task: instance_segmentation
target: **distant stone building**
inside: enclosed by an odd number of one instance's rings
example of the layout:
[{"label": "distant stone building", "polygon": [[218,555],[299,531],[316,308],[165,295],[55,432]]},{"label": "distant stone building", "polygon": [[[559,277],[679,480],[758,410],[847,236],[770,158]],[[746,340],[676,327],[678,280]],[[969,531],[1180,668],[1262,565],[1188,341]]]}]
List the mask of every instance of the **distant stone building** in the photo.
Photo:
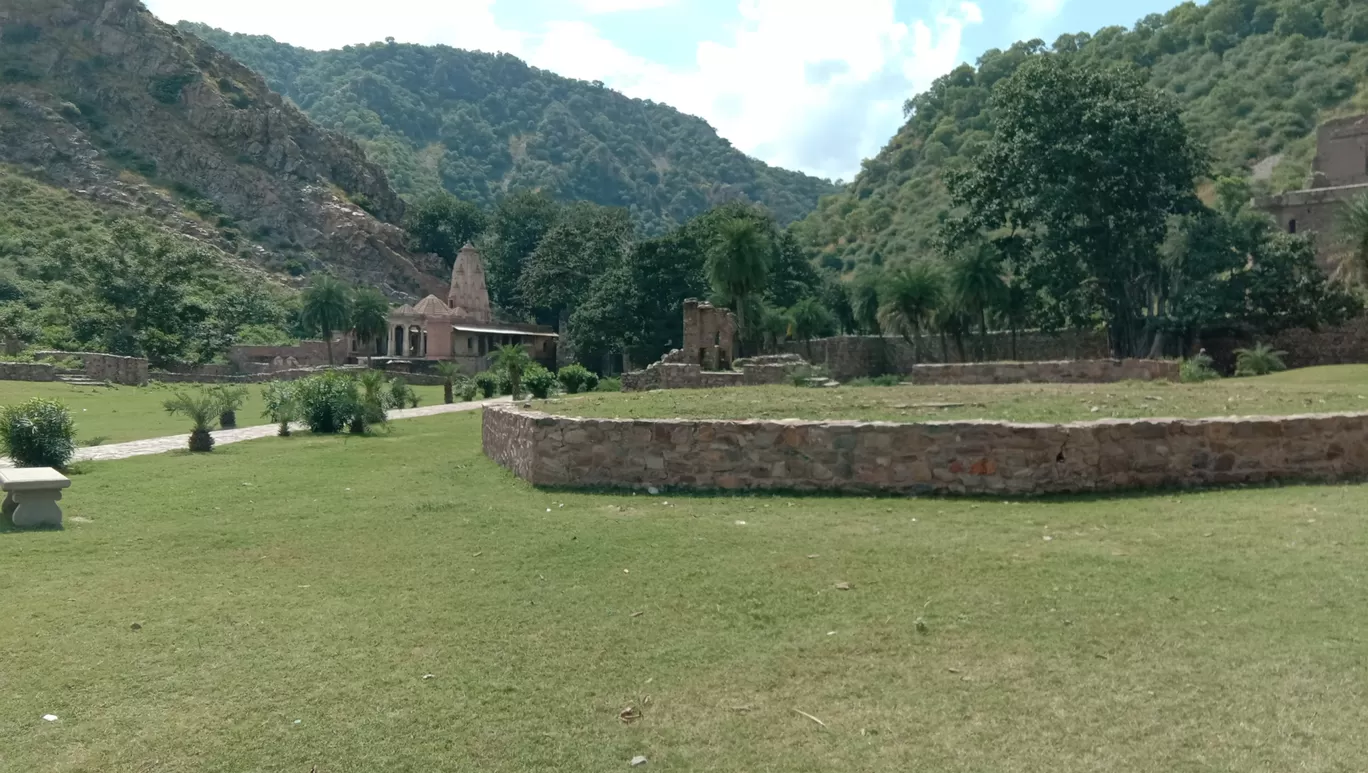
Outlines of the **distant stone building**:
[{"label": "distant stone building", "polygon": [[730,369],[734,356],[734,346],[736,334],[736,320],[732,312],[695,299],[686,299],[683,303],[683,362],[698,365],[709,371],[721,371]]},{"label": "distant stone building", "polygon": [[471,373],[487,368],[487,356],[502,345],[517,344],[527,347],[533,359],[554,368],[558,335],[550,328],[545,326],[495,322],[492,315],[482,259],[472,244],[467,244],[459,253],[453,267],[451,285],[445,302],[431,294],[414,305],[403,305],[391,311],[388,334],[377,356],[394,361],[455,361]]},{"label": "distant stone building", "polygon": [[1330,262],[1335,252],[1335,231],[1338,215],[1345,203],[1368,192],[1368,114],[1328,121],[1318,129],[1316,153],[1312,174],[1307,189],[1256,199],[1255,206],[1273,215],[1287,233],[1315,232],[1319,234],[1318,251],[1323,262]]}]

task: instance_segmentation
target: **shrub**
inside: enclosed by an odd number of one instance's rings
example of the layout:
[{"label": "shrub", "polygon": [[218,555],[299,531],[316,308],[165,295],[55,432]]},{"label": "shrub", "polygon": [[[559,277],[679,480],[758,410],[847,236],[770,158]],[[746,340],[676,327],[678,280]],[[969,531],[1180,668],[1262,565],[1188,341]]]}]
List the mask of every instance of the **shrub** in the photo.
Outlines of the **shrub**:
[{"label": "shrub", "polygon": [[249,391],[244,387],[221,385],[212,390],[220,403],[219,410],[219,422],[222,429],[231,429],[236,427],[236,412],[241,409],[246,400]]},{"label": "shrub", "polygon": [[262,393],[265,404],[264,416],[279,425],[278,435],[287,438],[290,434],[290,423],[298,418],[299,408],[293,383],[276,381],[268,384],[263,388]]},{"label": "shrub", "polygon": [[301,418],[311,431],[317,434],[334,434],[340,432],[350,424],[361,408],[360,394],[355,380],[334,370],[319,375],[308,377],[297,382],[295,388]]},{"label": "shrub", "polygon": [[1180,380],[1184,383],[1197,383],[1221,378],[1220,373],[1215,369],[1213,359],[1203,351],[1193,357],[1182,361],[1180,365]]},{"label": "shrub", "polygon": [[534,364],[528,367],[522,378],[522,385],[535,399],[547,399],[557,384],[557,375],[539,364]]},{"label": "shrub", "polygon": [[489,371],[485,371],[476,375],[473,382],[476,387],[484,399],[492,398],[500,389],[500,378],[495,374]]},{"label": "shrub", "polygon": [[567,394],[576,394],[582,392],[591,392],[597,389],[600,380],[597,375],[580,364],[576,363],[562,367],[556,376]]},{"label": "shrub", "polygon": [[172,415],[180,415],[192,421],[192,431],[189,438],[188,448],[192,452],[202,453],[212,451],[215,442],[209,431],[215,419],[219,417],[222,403],[218,394],[213,390],[203,390],[197,393],[179,393],[164,403],[165,410]]},{"label": "shrub", "polygon": [[5,407],[0,413],[0,447],[18,467],[48,467],[63,469],[69,464],[75,452],[75,426],[67,408],[59,401],[41,398],[34,398],[23,403]]},{"label": "shrub", "polygon": [[1273,349],[1265,344],[1259,343],[1251,349],[1240,348],[1236,350],[1237,357],[1235,375],[1238,377],[1266,375],[1270,373],[1286,370],[1286,366],[1282,358],[1285,352]]},{"label": "shrub", "polygon": [[390,407],[401,409],[406,407],[417,408],[420,400],[415,390],[400,378],[396,378],[389,383],[390,391]]},{"label": "shrub", "polygon": [[470,402],[474,400],[479,393],[480,389],[473,380],[467,379],[460,383],[460,397],[463,402]]},{"label": "shrub", "polygon": [[359,378],[360,396],[359,409],[351,419],[350,430],[353,434],[363,434],[373,427],[387,423],[387,410],[392,407],[403,407],[407,385],[400,379],[388,380],[383,372],[376,370],[369,370]]},{"label": "shrub", "polygon": [[599,381],[596,391],[601,392],[621,392],[622,388],[621,379],[614,377],[606,377]]}]

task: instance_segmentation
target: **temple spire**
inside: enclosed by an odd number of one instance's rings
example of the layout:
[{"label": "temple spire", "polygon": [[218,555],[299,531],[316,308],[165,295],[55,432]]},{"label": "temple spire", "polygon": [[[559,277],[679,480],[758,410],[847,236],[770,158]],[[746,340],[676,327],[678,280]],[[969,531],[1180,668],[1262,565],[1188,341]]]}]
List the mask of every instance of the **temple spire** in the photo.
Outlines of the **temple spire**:
[{"label": "temple spire", "polygon": [[458,254],[452,270],[451,283],[447,304],[453,311],[456,317],[468,321],[487,323],[491,322],[492,318],[484,268],[481,256],[472,243],[468,242]]}]

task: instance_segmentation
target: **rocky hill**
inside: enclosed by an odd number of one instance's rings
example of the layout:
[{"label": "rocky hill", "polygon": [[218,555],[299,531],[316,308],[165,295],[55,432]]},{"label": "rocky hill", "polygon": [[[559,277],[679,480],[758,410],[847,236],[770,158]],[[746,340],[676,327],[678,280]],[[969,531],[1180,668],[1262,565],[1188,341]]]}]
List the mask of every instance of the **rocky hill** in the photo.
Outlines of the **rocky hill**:
[{"label": "rocky hill", "polygon": [[374,43],[318,52],[287,45],[268,37],[241,35],[183,22],[180,29],[198,35],[262,74],[273,88],[292,99],[320,124],[355,137],[387,172],[399,192],[412,197],[445,189],[464,199],[488,206],[509,190],[543,190],[564,201],[587,200],[601,205],[627,207],[644,233],[659,233],[720,203],[739,198],[763,204],[785,225],[810,213],[820,197],[838,190],[828,181],[769,166],[738,151],[703,120],[651,101],[631,99],[598,84],[564,78],[532,67],[512,56],[416,45]]},{"label": "rocky hill", "polygon": [[0,160],[39,180],[96,201],[137,214],[246,260],[277,270],[330,269],[346,278],[386,288],[397,297],[418,295],[442,288],[437,260],[406,252],[397,223],[406,206],[357,143],[319,127],[287,100],[272,92],[258,75],[211,46],[154,18],[137,0],[6,0],[0,11]]},{"label": "rocky hill", "polygon": [[861,266],[914,259],[930,253],[937,223],[948,214],[948,198],[941,181],[943,173],[972,159],[992,132],[991,89],[1030,56],[1059,55],[1083,58],[1099,66],[1126,65],[1142,68],[1154,86],[1171,92],[1182,106],[1189,129],[1211,149],[1216,174],[1249,177],[1259,193],[1302,187],[1309,173],[1316,126],[1324,119],[1368,109],[1368,3],[1359,0],[1211,0],[1205,5],[1186,2],[1166,13],[1147,16],[1131,28],[1109,27],[1096,32],[1064,35],[1050,45],[1038,39],[982,54],[975,66],[963,65],[906,103],[907,122],[876,157],[867,161],[845,193],[829,198],[797,228],[806,246],[830,269],[849,273]]}]

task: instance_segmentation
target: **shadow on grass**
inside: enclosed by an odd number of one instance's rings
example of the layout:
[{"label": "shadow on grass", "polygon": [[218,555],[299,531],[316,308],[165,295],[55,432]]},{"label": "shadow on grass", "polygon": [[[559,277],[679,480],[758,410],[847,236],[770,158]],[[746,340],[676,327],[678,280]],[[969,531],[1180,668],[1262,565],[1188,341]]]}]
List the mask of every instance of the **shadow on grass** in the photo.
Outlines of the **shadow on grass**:
[{"label": "shadow on grass", "polygon": [[[951,502],[1040,504],[1139,501],[1168,497],[1178,494],[1201,494],[1308,486],[1325,487],[1362,485],[1368,483],[1368,476],[1335,480],[1313,479],[1284,479],[1257,483],[1202,486],[1171,486],[1098,492],[1061,493],[1036,495],[1004,494],[972,494],[822,491],[777,488],[761,490],[694,489],[654,487],[654,494],[647,487],[603,486],[584,487],[562,486],[528,486],[537,492],[551,493],[630,496],[634,495],[667,496],[677,499],[838,499],[919,500]],[[508,471],[509,476],[525,484],[522,480]]]}]

